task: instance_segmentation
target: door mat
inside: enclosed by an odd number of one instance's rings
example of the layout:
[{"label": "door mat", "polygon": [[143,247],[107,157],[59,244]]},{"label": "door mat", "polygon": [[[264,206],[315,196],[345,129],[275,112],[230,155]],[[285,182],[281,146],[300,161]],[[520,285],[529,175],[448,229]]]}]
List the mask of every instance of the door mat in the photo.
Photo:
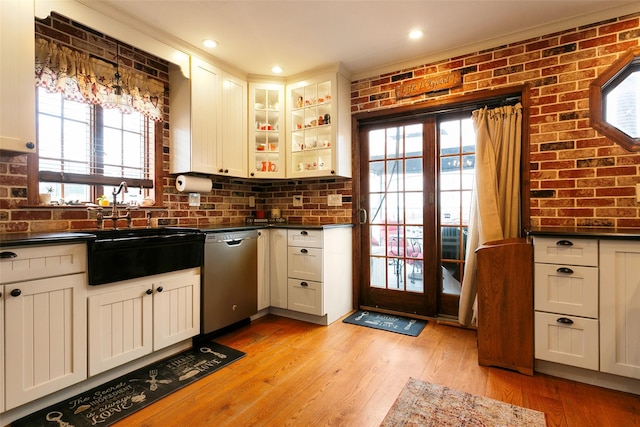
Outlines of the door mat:
[{"label": "door mat", "polygon": [[245,353],[214,342],[198,344],[191,349],[144,367],[32,414],[10,423],[10,427],[71,426],[77,427],[90,426],[109,426],[133,413],[245,356]]},{"label": "door mat", "polygon": [[541,427],[546,426],[545,413],[518,406],[421,381],[410,377],[406,384],[379,427],[413,426],[436,427],[455,427],[459,426],[474,427]]},{"label": "door mat", "polygon": [[346,323],[368,327],[402,334],[417,337],[427,324],[427,320],[420,320],[380,313],[359,310],[342,320]]}]

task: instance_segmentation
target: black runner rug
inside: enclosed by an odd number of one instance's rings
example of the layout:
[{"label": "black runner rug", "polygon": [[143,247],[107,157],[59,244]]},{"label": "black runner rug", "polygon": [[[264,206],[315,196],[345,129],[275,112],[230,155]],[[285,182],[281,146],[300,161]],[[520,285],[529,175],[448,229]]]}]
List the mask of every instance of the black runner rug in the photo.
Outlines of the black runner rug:
[{"label": "black runner rug", "polygon": [[245,353],[214,342],[204,342],[191,349],[144,367],[22,418],[11,423],[11,427],[70,426],[80,427],[89,426],[109,426],[141,409],[245,356]]},{"label": "black runner rug", "polygon": [[359,310],[342,320],[346,323],[378,329],[413,336],[418,336],[427,324],[427,320],[422,320],[380,313]]}]

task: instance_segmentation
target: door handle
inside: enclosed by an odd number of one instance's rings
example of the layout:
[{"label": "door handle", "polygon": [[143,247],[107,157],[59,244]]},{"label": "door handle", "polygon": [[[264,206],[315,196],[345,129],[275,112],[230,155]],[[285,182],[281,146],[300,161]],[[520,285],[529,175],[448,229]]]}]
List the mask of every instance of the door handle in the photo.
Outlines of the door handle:
[{"label": "door handle", "polygon": [[367,213],[366,209],[359,209],[359,224],[366,224],[367,222]]}]

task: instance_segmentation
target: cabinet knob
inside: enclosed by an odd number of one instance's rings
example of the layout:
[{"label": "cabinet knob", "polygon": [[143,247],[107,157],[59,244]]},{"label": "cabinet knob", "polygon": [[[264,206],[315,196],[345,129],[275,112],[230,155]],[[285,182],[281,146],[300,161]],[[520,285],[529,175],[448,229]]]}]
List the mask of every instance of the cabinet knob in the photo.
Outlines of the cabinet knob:
[{"label": "cabinet knob", "polygon": [[35,144],[32,142],[28,142],[27,141],[26,146],[29,149],[33,149],[35,148]]},{"label": "cabinet knob", "polygon": [[224,169],[224,172],[225,174],[230,172],[229,171],[228,169]]},{"label": "cabinet knob", "polygon": [[160,285],[157,289],[157,292],[161,292],[163,291],[163,287],[161,286]]},{"label": "cabinet knob", "polygon": [[575,272],[571,269],[566,267],[561,267],[557,269],[558,274],[559,273],[572,274]]},{"label": "cabinet knob", "polygon": [[219,173],[223,173],[225,171],[222,169],[223,168],[219,169]]},{"label": "cabinet knob", "polygon": [[256,173],[252,172],[251,171],[250,176],[254,177],[252,176],[255,176],[255,174]]},{"label": "cabinet knob", "polygon": [[571,241],[567,240],[561,240],[556,243],[557,246],[573,246],[573,243]]},{"label": "cabinet knob", "polygon": [[565,325],[571,325],[574,323],[571,319],[564,317],[562,317],[557,319],[557,323],[559,323]]},{"label": "cabinet knob", "polygon": [[153,293],[152,289],[147,289],[145,293],[148,295],[151,295]]},{"label": "cabinet knob", "polygon": [[300,234],[305,236],[309,234],[308,233],[306,230],[304,230],[300,232]]},{"label": "cabinet knob", "polygon": [[19,289],[13,289],[10,293],[11,296],[13,297],[17,297],[21,295],[21,290]]},{"label": "cabinet knob", "polygon": [[6,251],[2,251],[4,252],[0,252],[0,259],[5,259],[16,258],[17,256],[18,255],[14,252]]},{"label": "cabinet knob", "polygon": [[329,173],[334,174],[336,173],[335,170],[330,170],[332,171]]},{"label": "cabinet knob", "polygon": [[300,250],[300,252],[304,254],[308,253],[308,250],[303,248],[303,249]]},{"label": "cabinet knob", "polygon": [[303,287],[307,287],[308,285],[308,283],[306,282],[302,282],[299,284]]}]

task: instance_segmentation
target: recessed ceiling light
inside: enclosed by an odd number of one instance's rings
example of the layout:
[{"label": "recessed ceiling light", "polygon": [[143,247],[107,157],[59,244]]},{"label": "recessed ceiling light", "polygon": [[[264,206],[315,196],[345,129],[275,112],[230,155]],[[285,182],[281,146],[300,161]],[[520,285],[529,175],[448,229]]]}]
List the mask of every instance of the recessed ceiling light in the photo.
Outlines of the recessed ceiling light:
[{"label": "recessed ceiling light", "polygon": [[208,39],[203,41],[203,45],[208,48],[213,48],[217,47],[218,43],[217,42],[213,40]]},{"label": "recessed ceiling light", "polygon": [[423,34],[423,31],[418,29],[410,31],[409,36],[409,38],[413,40],[422,38]]},{"label": "recessed ceiling light", "polygon": [[283,68],[279,66],[275,66],[272,68],[272,72],[278,74],[282,73],[283,72]]}]

